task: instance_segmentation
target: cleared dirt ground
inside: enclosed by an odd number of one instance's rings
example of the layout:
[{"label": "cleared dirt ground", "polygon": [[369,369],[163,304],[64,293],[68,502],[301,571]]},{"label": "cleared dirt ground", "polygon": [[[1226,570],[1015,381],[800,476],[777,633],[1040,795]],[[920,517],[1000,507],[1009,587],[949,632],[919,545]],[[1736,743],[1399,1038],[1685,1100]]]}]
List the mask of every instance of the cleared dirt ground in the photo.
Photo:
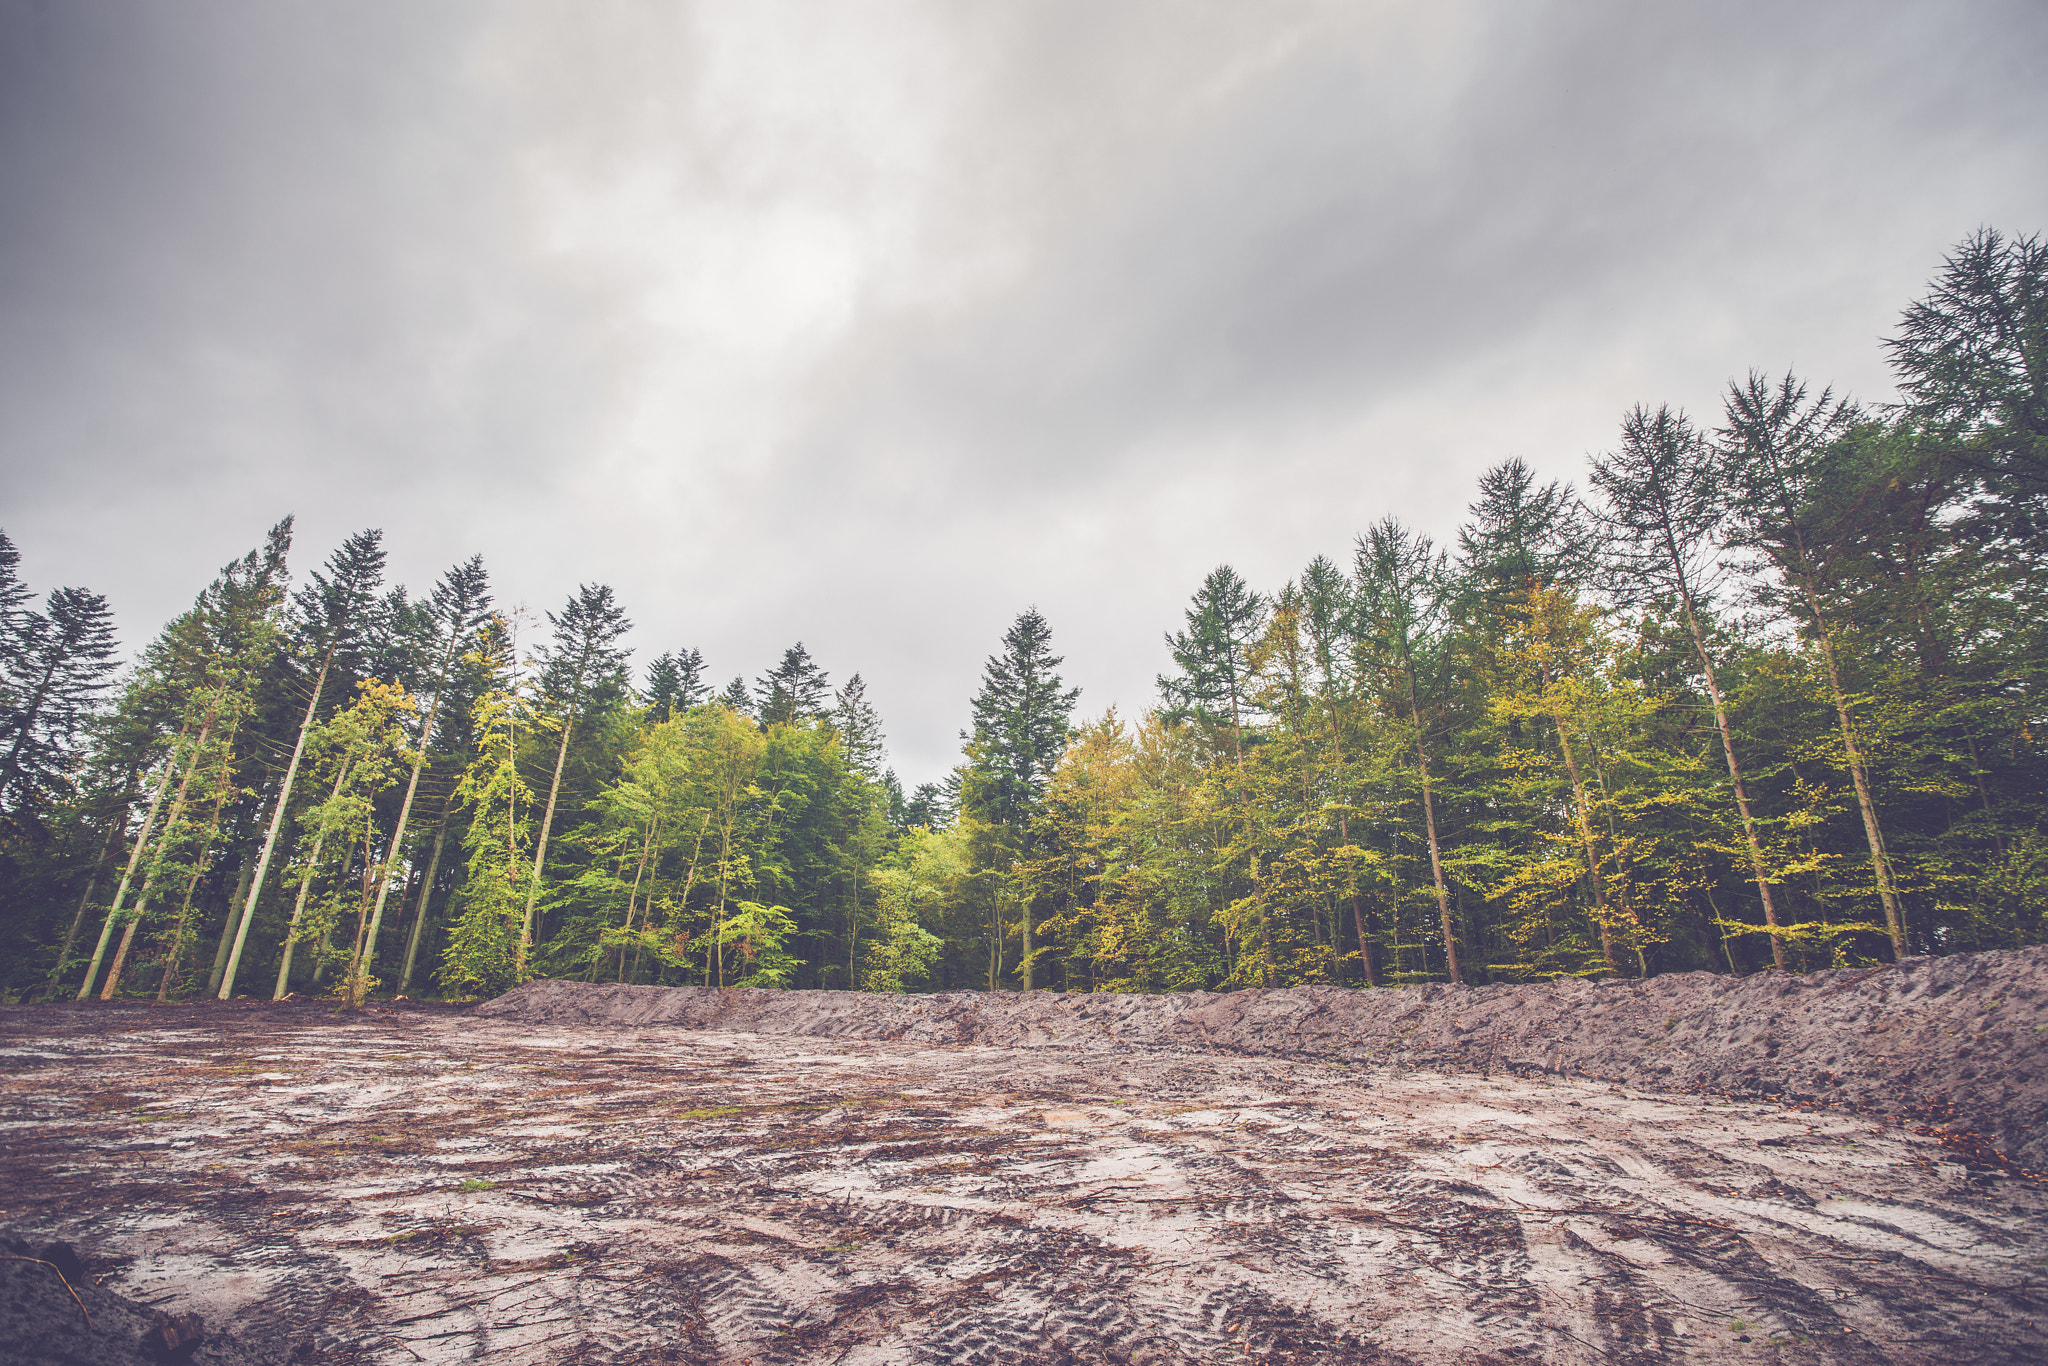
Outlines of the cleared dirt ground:
[{"label": "cleared dirt ground", "polygon": [[1846,1113],[1565,1078],[1252,1057],[1191,1047],[946,1044],[519,1019],[396,1006],[340,1018],[319,1005],[7,1010],[0,1221],[13,1237],[72,1240],[112,1289],[172,1313],[198,1312],[214,1334],[193,1360],[592,1362],[1939,1362],[2048,1361],[2048,1190],[1970,1141]]}]

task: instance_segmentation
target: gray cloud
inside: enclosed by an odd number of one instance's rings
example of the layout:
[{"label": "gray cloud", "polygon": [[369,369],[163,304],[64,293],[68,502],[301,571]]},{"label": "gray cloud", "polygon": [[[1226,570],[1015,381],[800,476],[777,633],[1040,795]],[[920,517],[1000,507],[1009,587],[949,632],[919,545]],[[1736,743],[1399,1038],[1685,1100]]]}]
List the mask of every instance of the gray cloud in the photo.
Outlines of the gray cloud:
[{"label": "gray cloud", "polygon": [[616,584],[649,651],[695,643],[721,675],[757,672],[800,636],[836,675],[866,674],[908,775],[941,770],[984,653],[1026,603],[1048,611],[1088,707],[1142,707],[1180,604],[1202,571],[1226,558],[1270,585],[1388,511],[1448,535],[1478,470],[1511,452],[1568,475],[1637,398],[1707,407],[1730,374],[1788,364],[1881,395],[1878,338],[1953,241],[1979,224],[2048,228],[2046,18],[2037,5],[1045,5],[981,8],[875,3],[616,8],[252,4],[0,8],[0,456],[8,526],[36,583],[82,582],[110,593],[139,639],[283,510],[301,513],[303,565],[355,525],[383,524],[408,582],[482,549],[508,598],[548,607],[580,578]]}]

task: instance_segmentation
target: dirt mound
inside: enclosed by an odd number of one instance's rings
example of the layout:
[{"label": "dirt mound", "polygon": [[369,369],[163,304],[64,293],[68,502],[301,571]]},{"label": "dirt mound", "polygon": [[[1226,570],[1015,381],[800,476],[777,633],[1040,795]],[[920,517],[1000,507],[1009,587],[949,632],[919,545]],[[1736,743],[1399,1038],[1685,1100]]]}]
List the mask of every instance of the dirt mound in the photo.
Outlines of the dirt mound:
[{"label": "dirt mound", "polygon": [[1875,969],[1735,977],[1706,973],[1475,988],[1445,985],[1366,991],[1327,987],[1150,996],[959,992],[930,996],[629,986],[538,980],[476,1008],[481,1016],[528,1023],[688,1029],[1018,1048],[1203,1048],[1232,1054],[1335,1060],[1379,1066],[1575,1075],[1660,1089],[1780,1097],[1968,1129],[2026,1168],[2048,1171],[2048,949],[2032,949],[1914,959]]},{"label": "dirt mound", "polygon": [[90,1264],[70,1244],[0,1239],[0,1360],[56,1366],[134,1366],[138,1363],[190,1363],[194,1366],[254,1366],[255,1361],[235,1341],[207,1333],[197,1315],[173,1316],[100,1286]]}]

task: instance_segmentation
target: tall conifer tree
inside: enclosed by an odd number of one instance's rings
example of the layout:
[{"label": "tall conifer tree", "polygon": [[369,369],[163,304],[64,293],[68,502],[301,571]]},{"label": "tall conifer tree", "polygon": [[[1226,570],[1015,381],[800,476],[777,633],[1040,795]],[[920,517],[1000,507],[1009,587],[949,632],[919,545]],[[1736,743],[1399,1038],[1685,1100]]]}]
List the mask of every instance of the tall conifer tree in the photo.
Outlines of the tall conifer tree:
[{"label": "tall conifer tree", "polygon": [[386,558],[380,530],[370,529],[349,537],[295,597],[298,656],[312,671],[307,702],[256,865],[218,993],[218,999],[230,999],[256,906],[261,896],[309,734],[317,717],[329,677],[338,663],[347,664],[370,637]]},{"label": "tall conifer tree", "polygon": [[625,661],[627,652],[616,643],[631,627],[609,586],[584,584],[558,614],[548,614],[554,633],[553,645],[542,650],[541,691],[557,714],[561,735],[544,812],[538,833],[532,875],[528,884],[520,943],[520,972],[524,972],[533,941],[535,912],[569,747],[579,720],[620,700],[627,692]]}]

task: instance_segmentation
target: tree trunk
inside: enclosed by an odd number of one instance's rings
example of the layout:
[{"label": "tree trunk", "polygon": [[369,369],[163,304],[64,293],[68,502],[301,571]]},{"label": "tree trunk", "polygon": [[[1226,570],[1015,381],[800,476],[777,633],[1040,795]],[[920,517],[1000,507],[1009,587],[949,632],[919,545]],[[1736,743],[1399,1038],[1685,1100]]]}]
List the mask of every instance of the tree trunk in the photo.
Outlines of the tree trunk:
[{"label": "tree trunk", "polygon": [[[576,718],[576,709],[573,704],[565,722],[542,825],[539,834],[531,881],[525,908],[517,974],[523,980],[533,939],[535,912],[545,858],[567,753]],[[580,670],[576,682],[580,689]],[[720,965],[722,980],[722,953]]]},{"label": "tree trunk", "polygon": [[1029,898],[1020,898],[1019,907],[1022,948],[1021,969],[1021,987],[1024,992],[1034,991],[1035,977],[1034,949],[1031,918]]},{"label": "tree trunk", "polygon": [[438,827],[416,911],[414,924],[409,938],[399,986],[399,994],[406,994],[410,989],[419,947],[421,941],[445,839],[448,811],[444,802],[444,812]]},{"label": "tree trunk", "polygon": [[1447,971],[1450,982],[1462,982],[1462,977],[1458,958],[1455,925],[1448,898],[1446,881],[1442,869],[1438,834],[1434,818],[1431,782],[1419,708],[1419,699],[1412,664],[1406,670],[1412,722],[1415,728],[1418,763],[1425,816],[1427,840],[1445,947]]},{"label": "tree trunk", "polygon": [[376,946],[390,884],[390,873],[395,864],[408,824],[410,812],[418,785],[433,727],[461,633],[460,622],[451,634],[428,713],[422,723],[419,747],[386,858],[378,871],[376,896],[364,946],[351,966],[351,977],[364,970],[362,963],[364,956],[374,961]]},{"label": "tree trunk", "polygon": [[1620,975],[1613,944],[1610,921],[1611,911],[1591,823],[1587,797],[1581,775],[1569,741],[1565,720],[1560,710],[1552,710],[1552,718],[1558,729],[1560,745],[1573,789],[1577,822],[1596,900],[1596,912],[1604,963],[1610,975]]},{"label": "tree trunk", "polygon": [[228,761],[231,756],[236,728],[231,728],[227,738],[215,799],[205,840],[198,860],[184,890],[179,913],[170,940],[157,997],[159,1004],[167,1000],[185,949],[184,937],[190,918],[192,900],[219,828],[221,814],[228,794]]},{"label": "tree trunk", "polygon": [[[327,829],[324,820],[316,831],[305,876],[301,884],[282,948],[281,959],[272,1000],[281,1000],[286,995],[298,929],[317,871]],[[338,768],[336,780],[329,798],[330,803],[340,794],[352,765],[345,761]]]},{"label": "tree trunk", "polygon": [[1732,738],[1732,731],[1716,672],[1697,618],[1691,594],[1681,581],[1681,599],[1691,636],[1701,663],[1714,709],[1716,721],[1751,859],[1754,879],[1758,888],[1766,924],[1770,931],[1774,965],[1780,972],[1786,969],[1785,953],[1772,891],[1755,819],[1752,814]]},{"label": "tree trunk", "polygon": [[131,882],[147,845],[162,801],[168,789],[171,775],[177,766],[178,752],[181,748],[189,722],[182,727],[158,784],[142,827],[138,834],[116,895],[111,904],[85,978],[75,999],[83,1001],[91,995],[108,941]]},{"label": "tree trunk", "polygon": [[102,846],[93,864],[73,918],[56,959],[43,993],[45,999],[52,999],[56,997],[66,961],[76,940],[93,892],[113,847],[114,836],[121,822],[117,819],[109,822]]},{"label": "tree trunk", "polygon": [[160,863],[163,843],[176,828],[181,818],[191,778],[195,772],[216,713],[210,710],[194,742],[189,759],[166,818],[163,836],[159,839],[157,860],[153,861],[138,897],[135,912],[126,927],[100,994],[101,1001],[111,1000],[116,990],[129,951],[146,908]]},{"label": "tree trunk", "polygon": [[216,992],[223,974],[238,910],[247,891],[253,873],[254,863],[244,860],[234,892],[229,901],[208,980],[207,991],[209,995]]},{"label": "tree trunk", "polygon": [[334,651],[331,646],[323,657],[314,689],[303,717],[256,867],[226,968],[217,995],[220,1000],[230,999],[256,906],[263,891],[268,869],[288,805],[309,732],[321,698]]},{"label": "tree trunk", "polygon": [[[646,869],[652,843],[659,822],[658,817],[650,820],[647,834],[643,842],[643,849],[636,868],[636,874],[629,896],[628,910],[624,926],[625,932],[631,933],[639,888]],[[618,952],[618,980],[623,983],[625,975],[626,952],[625,945],[621,942]]]},{"label": "tree trunk", "polygon": [[1903,915],[1895,892],[1878,817],[1855,736],[1831,640],[1816,594],[1809,585],[1801,584],[1815,622],[1815,634],[1821,652],[1845,750],[1845,759],[1862,817],[1876,881],[1896,959],[1909,954]]},{"label": "tree trunk", "polygon": [[360,1007],[367,992],[365,943],[370,927],[370,904],[380,870],[375,860],[374,808],[366,816],[362,850],[365,863],[359,900],[356,932],[351,949],[349,966],[341,984],[348,1008],[352,1010]]}]

